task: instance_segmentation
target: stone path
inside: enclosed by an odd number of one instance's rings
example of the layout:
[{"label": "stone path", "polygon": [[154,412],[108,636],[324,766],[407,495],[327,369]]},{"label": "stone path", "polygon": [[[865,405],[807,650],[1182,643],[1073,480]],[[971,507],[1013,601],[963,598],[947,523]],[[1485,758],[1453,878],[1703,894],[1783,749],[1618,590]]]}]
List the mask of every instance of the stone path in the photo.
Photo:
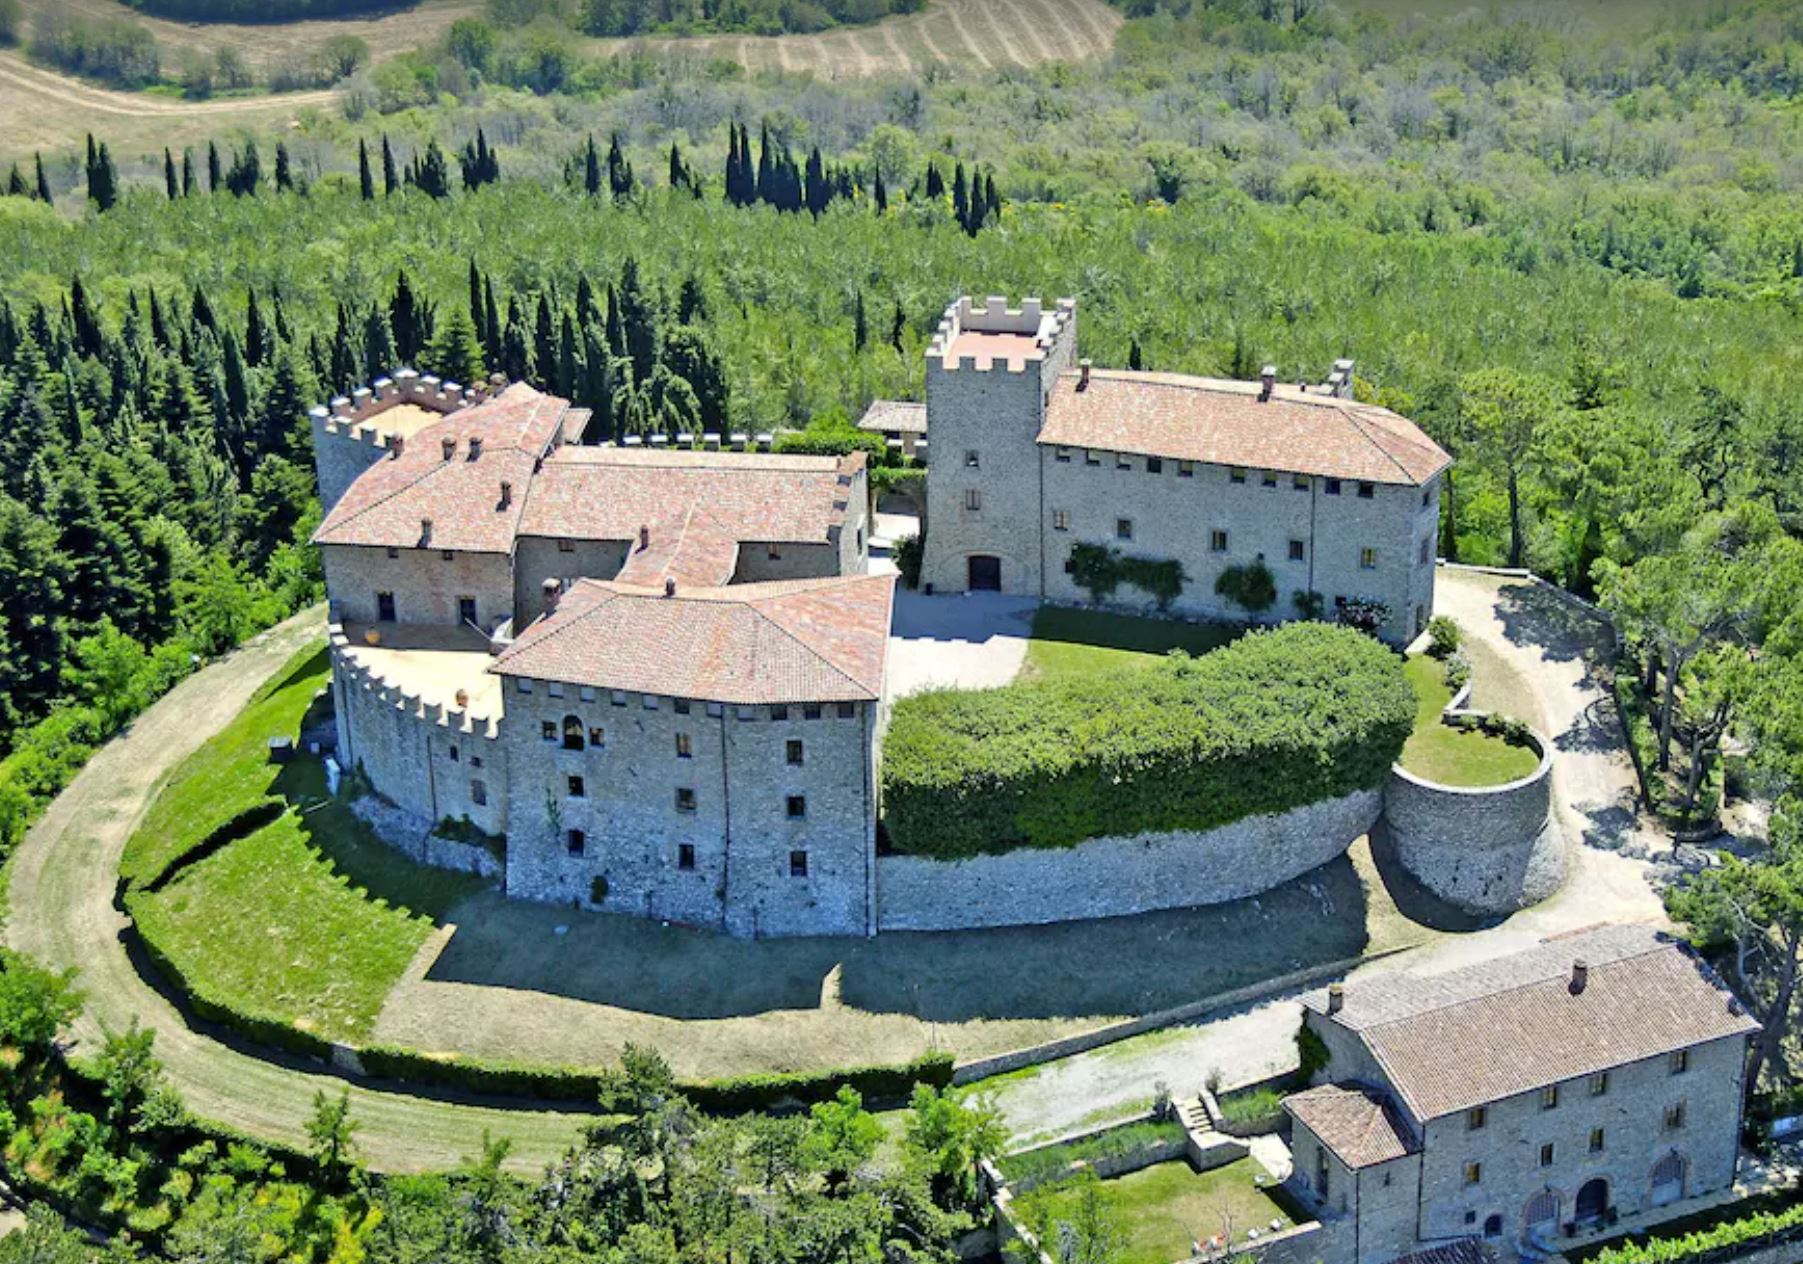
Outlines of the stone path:
[{"label": "stone path", "polygon": [[[1605,650],[1610,634],[1599,621],[1532,583],[1443,569],[1437,587],[1436,613],[1453,615],[1465,629],[1477,669],[1477,704],[1514,712],[1550,735],[1559,752],[1554,774],[1556,799],[1572,846],[1567,884],[1554,898],[1484,931],[1443,936],[1408,954],[1352,972],[1398,969],[1430,974],[1528,947],[1546,935],[1599,923],[1633,921],[1664,924],[1663,908],[1653,888],[1656,869],[1645,857],[1662,849],[1658,838],[1643,828],[1635,809],[1634,776],[1610,702],[1587,666],[1585,654]],[[1181,1096],[1217,1069],[1228,1087],[1256,1081],[1294,1065],[1294,1037],[1301,1006],[1289,995],[1196,1025],[1160,1032],[1061,1061],[997,1084],[994,1100],[1016,1135],[1052,1135],[1111,1115],[1129,1115],[1150,1097],[1160,1079]]]},{"label": "stone path", "polygon": [[[114,879],[123,847],[152,799],[182,759],[225,727],[256,691],[301,648],[324,637],[323,608],[315,608],[282,624],[177,686],[92,758],[26,837],[13,862],[6,942],[56,969],[76,967],[88,1003],[72,1034],[76,1053],[92,1050],[103,1028],[123,1030],[135,1017],[157,1032],[156,1051],[172,1083],[197,1115],[290,1144],[304,1144],[303,1127],[318,1091],[336,1095],[346,1082],[306,1062],[283,1063],[240,1052],[189,1026],[181,1014],[139,975],[120,937],[126,919],[113,905]],[[358,1085],[350,1088],[359,1148],[373,1167],[398,1171],[442,1168],[479,1153],[483,1131],[515,1139],[511,1167],[534,1172],[568,1146],[582,1122],[579,1116],[454,1103]]]}]

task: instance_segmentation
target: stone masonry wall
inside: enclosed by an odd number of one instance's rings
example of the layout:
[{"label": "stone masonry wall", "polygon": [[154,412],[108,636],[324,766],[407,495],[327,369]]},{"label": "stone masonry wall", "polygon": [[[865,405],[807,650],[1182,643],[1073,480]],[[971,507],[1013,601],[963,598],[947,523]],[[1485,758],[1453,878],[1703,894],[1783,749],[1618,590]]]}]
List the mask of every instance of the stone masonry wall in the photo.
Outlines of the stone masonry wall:
[{"label": "stone masonry wall", "polygon": [[513,591],[514,632],[516,636],[543,613],[543,581],[549,577],[569,582],[584,578],[612,580],[624,565],[628,554],[628,542],[580,540],[562,542],[546,537],[520,536],[516,540],[513,564]]},{"label": "stone masonry wall", "polygon": [[379,613],[378,593],[394,593],[396,622],[417,624],[458,625],[460,597],[476,599],[478,623],[490,631],[510,615],[513,605],[513,583],[509,556],[502,553],[479,553],[453,550],[447,559],[439,549],[398,549],[392,559],[382,547],[326,545],[320,549],[334,621],[375,622]]},{"label": "stone masonry wall", "polygon": [[1465,788],[1441,786],[1394,766],[1385,789],[1383,823],[1386,840],[1409,871],[1434,893],[1468,911],[1483,914],[1508,913],[1538,903],[1557,891],[1565,876],[1565,840],[1551,803],[1551,745],[1535,734],[1542,756],[1538,769],[1526,779],[1501,787]]},{"label": "stone masonry wall", "polygon": [[935,930],[1027,924],[1113,916],[1223,902],[1259,893],[1339,857],[1379,817],[1381,793],[1370,789],[1279,814],[1247,818],[1210,831],[1093,839],[1068,849],[1024,849],[952,862],[909,856],[882,856],[877,861],[878,925],[881,930]]}]

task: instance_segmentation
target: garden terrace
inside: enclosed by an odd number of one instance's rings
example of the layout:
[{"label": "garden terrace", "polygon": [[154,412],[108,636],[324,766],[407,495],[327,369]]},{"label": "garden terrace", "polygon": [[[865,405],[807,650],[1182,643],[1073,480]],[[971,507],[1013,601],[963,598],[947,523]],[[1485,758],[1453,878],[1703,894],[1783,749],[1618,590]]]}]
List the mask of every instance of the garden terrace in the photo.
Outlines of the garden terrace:
[{"label": "garden terrace", "polygon": [[427,707],[464,709],[474,720],[500,721],[505,706],[500,679],[487,671],[492,662],[487,638],[473,628],[444,625],[417,625],[345,623],[337,647],[340,656],[375,680],[383,681]]},{"label": "garden terrace", "polygon": [[1443,722],[1441,715],[1454,697],[1442,663],[1428,656],[1413,656],[1403,666],[1417,700],[1415,725],[1398,761],[1404,769],[1438,785],[1471,788],[1506,785],[1532,775],[1541,762],[1541,754],[1526,743],[1514,742],[1475,726],[1459,726]]}]

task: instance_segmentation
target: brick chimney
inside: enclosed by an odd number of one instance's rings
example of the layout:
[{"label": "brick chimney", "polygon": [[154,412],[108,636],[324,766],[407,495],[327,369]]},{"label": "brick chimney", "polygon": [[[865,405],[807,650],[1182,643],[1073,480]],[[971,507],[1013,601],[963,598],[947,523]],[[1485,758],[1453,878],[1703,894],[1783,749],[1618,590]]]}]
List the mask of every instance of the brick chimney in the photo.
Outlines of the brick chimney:
[{"label": "brick chimney", "polygon": [[650,544],[650,535],[648,525],[641,525],[639,532],[639,547],[641,550],[648,549]]},{"label": "brick chimney", "polygon": [[498,508],[504,510],[511,506],[513,491],[512,482],[503,480],[500,484],[500,492]]},{"label": "brick chimney", "polygon": [[1344,1007],[1344,984],[1339,982],[1329,984],[1327,998],[1327,1014],[1332,1015],[1340,1013]]},{"label": "brick chimney", "polygon": [[1093,363],[1089,358],[1079,359],[1079,378],[1077,389],[1083,391],[1089,388]]},{"label": "brick chimney", "polygon": [[422,547],[430,543],[433,527],[433,519],[429,517],[424,517],[420,520],[421,528],[420,543]]},{"label": "brick chimney", "polygon": [[1261,388],[1258,398],[1260,402],[1268,402],[1275,391],[1277,372],[1275,365],[1265,365],[1261,371],[1260,380]]},{"label": "brick chimney", "polygon": [[447,437],[441,440],[441,447],[442,459],[448,462],[454,458],[456,446],[455,438]]},{"label": "brick chimney", "polygon": [[666,577],[664,581],[664,595],[666,598],[673,597],[676,592],[676,580],[672,577]]},{"label": "brick chimney", "polygon": [[1574,959],[1570,984],[1570,992],[1575,996],[1585,991],[1588,981],[1589,964],[1584,958]]},{"label": "brick chimney", "polygon": [[483,441],[480,436],[472,435],[468,441],[468,460],[473,461],[479,460],[482,451]]},{"label": "brick chimney", "polygon": [[402,456],[405,444],[405,440],[404,436],[397,434],[390,438],[391,459],[398,459]]},{"label": "brick chimney", "polygon": [[561,582],[555,578],[546,578],[541,584],[543,614],[549,615],[557,609],[561,593]]}]

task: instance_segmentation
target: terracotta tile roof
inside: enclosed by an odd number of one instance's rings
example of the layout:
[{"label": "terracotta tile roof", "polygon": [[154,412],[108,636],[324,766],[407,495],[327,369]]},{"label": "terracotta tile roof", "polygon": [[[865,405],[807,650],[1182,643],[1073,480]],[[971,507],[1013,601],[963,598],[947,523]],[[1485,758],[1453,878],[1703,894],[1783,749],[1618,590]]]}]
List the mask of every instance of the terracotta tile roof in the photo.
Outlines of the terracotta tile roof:
[{"label": "terracotta tile roof", "polygon": [[[312,537],[319,544],[433,548],[509,554],[537,460],[562,425],[569,403],[517,383],[485,403],[456,411],[415,431],[398,456],[378,460],[354,481]],[[481,438],[481,455],[471,460],[470,439]],[[442,445],[447,440],[455,441],[454,457],[445,460]],[[511,483],[511,500],[502,504],[501,483]],[[421,524],[431,520],[429,536]]]},{"label": "terracotta tile roof", "polygon": [[1089,387],[1078,390],[1079,374],[1060,374],[1037,440],[1042,444],[1091,448],[1231,466],[1382,483],[1420,485],[1448,466],[1451,458],[1411,422],[1381,408],[1281,385],[1269,402],[1258,403],[1259,384],[1176,375],[1092,370]]},{"label": "terracotta tile roof", "polygon": [[1385,1094],[1358,1084],[1324,1085],[1287,1097],[1282,1103],[1285,1110],[1305,1126],[1349,1168],[1358,1169],[1394,1160],[1419,1149],[1407,1126]]},{"label": "terracotta tile roof", "polygon": [[893,598],[893,576],[852,576],[688,590],[679,586],[675,596],[611,581],[581,580],[564,595],[555,612],[532,624],[491,668],[495,673],[663,696],[684,697],[737,705],[875,700],[881,696]]},{"label": "terracotta tile roof", "polygon": [[519,530],[522,535],[599,540],[637,540],[641,526],[652,527],[654,539],[680,532],[696,507],[704,509],[714,528],[735,542],[825,543],[833,527],[842,525],[856,474],[865,467],[862,452],[845,457],[764,454],[660,452],[628,449],[565,446],[547,461],[533,482]]},{"label": "terracotta tile roof", "polygon": [[[1328,1019],[1359,1035],[1412,1118],[1423,1121],[1714,1040],[1751,1034],[1759,1027],[1708,968],[1679,942],[1649,927],[1622,925],[1549,940],[1527,951],[1437,976],[1385,975],[1345,985],[1343,1010]],[[1325,1016],[1327,993],[1318,990],[1301,998],[1306,1008]],[[1586,986],[1574,992],[1573,965],[1581,959],[1588,966]]]},{"label": "terracotta tile roof", "polygon": [[925,434],[927,430],[927,412],[925,403],[910,401],[874,400],[857,424],[859,429],[874,433]]},{"label": "terracotta tile roof", "polygon": [[1495,1264],[1496,1257],[1490,1246],[1475,1238],[1464,1238],[1440,1244],[1396,1258],[1391,1264]]}]

